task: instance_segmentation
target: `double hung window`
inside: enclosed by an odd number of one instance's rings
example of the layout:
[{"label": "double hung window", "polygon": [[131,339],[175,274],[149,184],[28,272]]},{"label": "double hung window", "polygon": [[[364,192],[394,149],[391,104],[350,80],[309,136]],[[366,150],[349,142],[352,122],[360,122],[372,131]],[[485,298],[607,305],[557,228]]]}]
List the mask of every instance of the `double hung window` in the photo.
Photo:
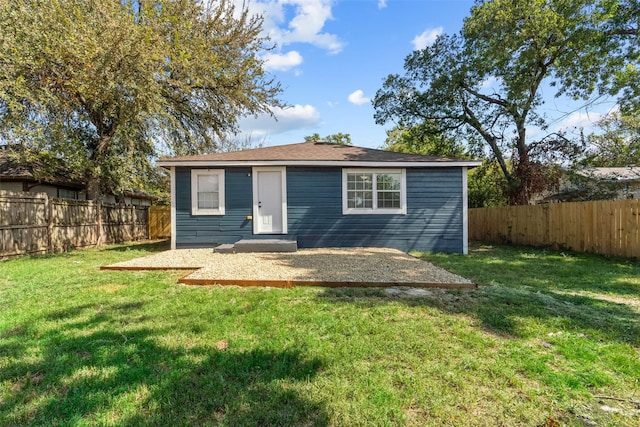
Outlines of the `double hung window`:
[{"label": "double hung window", "polygon": [[406,173],[404,169],[343,169],[343,214],[406,214]]},{"label": "double hung window", "polygon": [[191,171],[192,195],[192,215],[224,215],[225,211],[224,200],[224,170],[205,170],[194,169]]}]

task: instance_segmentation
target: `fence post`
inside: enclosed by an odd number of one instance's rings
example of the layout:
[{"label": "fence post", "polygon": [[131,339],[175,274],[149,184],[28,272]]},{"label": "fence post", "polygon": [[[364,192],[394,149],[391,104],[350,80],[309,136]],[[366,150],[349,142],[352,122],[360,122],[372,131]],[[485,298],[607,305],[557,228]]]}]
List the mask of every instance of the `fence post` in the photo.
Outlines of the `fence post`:
[{"label": "fence post", "polygon": [[53,239],[54,217],[54,203],[47,194],[44,199],[45,220],[47,228],[47,252],[52,253],[54,249]]},{"label": "fence post", "polygon": [[96,200],[98,201],[94,201],[96,207],[97,221],[97,228],[98,226],[97,234],[96,247],[97,247],[101,246],[103,238],[102,215],[102,204],[100,200]]},{"label": "fence post", "polygon": [[132,204],[130,207],[131,213],[130,212],[131,229],[131,233],[130,233],[132,241],[136,241],[138,240],[136,234],[136,225],[135,208]]}]

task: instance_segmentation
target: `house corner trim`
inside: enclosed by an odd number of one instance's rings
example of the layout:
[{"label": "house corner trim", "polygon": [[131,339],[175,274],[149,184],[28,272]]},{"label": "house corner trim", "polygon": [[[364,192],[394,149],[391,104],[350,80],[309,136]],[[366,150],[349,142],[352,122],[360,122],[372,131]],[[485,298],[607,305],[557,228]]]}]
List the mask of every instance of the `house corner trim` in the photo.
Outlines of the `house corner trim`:
[{"label": "house corner trim", "polygon": [[463,228],[462,232],[463,246],[463,254],[468,254],[468,248],[469,244],[468,239],[468,167],[462,167],[462,197],[463,219]]},{"label": "house corner trim", "polygon": [[170,202],[171,210],[170,208],[171,216],[171,250],[176,250],[176,237],[177,239],[176,230],[176,172],[175,167],[170,167],[170,190],[171,198]]}]

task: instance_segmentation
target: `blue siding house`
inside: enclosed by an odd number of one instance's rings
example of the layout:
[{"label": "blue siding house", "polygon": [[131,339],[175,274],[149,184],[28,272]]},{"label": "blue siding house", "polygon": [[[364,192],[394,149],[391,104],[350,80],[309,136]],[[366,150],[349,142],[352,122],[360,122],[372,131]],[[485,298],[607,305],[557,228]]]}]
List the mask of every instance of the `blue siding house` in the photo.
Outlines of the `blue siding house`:
[{"label": "blue siding house", "polygon": [[402,250],[467,253],[467,169],[481,164],[476,161],[407,154],[314,141],[304,143],[284,145],[233,152],[162,159],[157,163],[171,171],[172,248],[210,247],[243,239],[284,239],[297,240],[298,247],[388,247]]}]

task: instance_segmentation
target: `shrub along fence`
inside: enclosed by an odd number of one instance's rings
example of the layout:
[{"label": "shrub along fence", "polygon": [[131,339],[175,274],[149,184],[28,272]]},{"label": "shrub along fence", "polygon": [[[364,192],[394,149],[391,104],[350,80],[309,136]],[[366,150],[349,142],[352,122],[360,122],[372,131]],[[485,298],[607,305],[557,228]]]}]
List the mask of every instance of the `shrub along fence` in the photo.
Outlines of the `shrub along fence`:
[{"label": "shrub along fence", "polygon": [[469,209],[469,240],[487,241],[497,243],[509,243],[534,246],[546,246],[556,249],[568,249],[578,251],[633,258],[640,258],[640,200],[608,200],[604,201],[578,202],[523,206],[511,206]]},{"label": "shrub along fence", "polygon": [[80,201],[51,198],[45,193],[35,193],[0,191],[0,257],[28,254],[55,252],[93,245],[147,239],[149,218],[148,207],[119,205],[89,201]]}]

